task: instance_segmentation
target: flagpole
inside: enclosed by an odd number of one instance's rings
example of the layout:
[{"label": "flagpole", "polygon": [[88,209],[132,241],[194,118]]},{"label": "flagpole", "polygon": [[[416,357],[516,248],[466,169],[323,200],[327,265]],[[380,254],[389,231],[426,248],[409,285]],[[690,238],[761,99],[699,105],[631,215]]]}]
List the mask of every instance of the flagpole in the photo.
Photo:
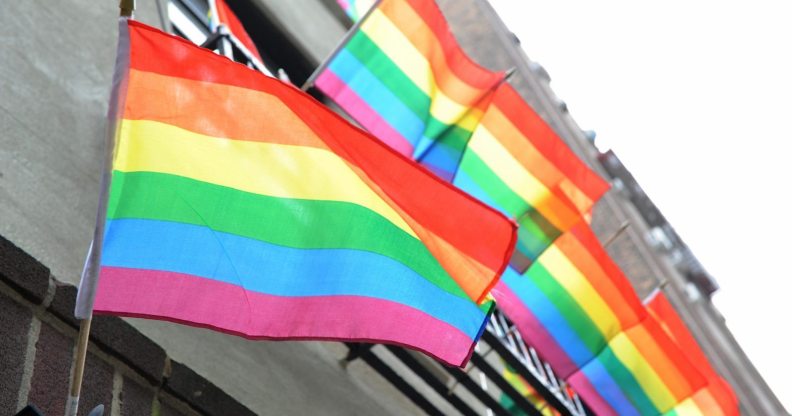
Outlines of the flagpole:
[{"label": "flagpole", "polygon": [[650,292],[643,300],[642,298],[642,305],[646,305],[650,302],[661,292],[662,292],[669,282],[667,279],[662,279]]},{"label": "flagpole", "polygon": [[607,249],[625,230],[629,227],[630,223],[629,221],[624,221],[616,231],[603,243],[603,247]]},{"label": "flagpole", "polygon": [[77,355],[75,359],[74,370],[72,375],[71,388],[67,404],[66,416],[76,416],[77,414],[86,358],[92,317],[89,316],[88,318],[80,321],[80,327],[77,346]]},{"label": "flagpole", "polygon": [[377,0],[370,8],[363,17],[358,20],[346,33],[334,49],[328,56],[313,72],[300,88],[302,91],[306,91],[310,88],[321,73],[326,69],[329,64],[341,50],[344,48],[351,38],[357,31],[360,27],[380,4],[383,0]]},{"label": "flagpole", "polygon": [[[71,386],[67,403],[65,416],[77,416],[82,383],[83,379],[89,341],[92,318],[92,311],[88,311],[86,316],[80,320],[80,326],[77,343],[77,349],[71,381]],[[119,16],[132,19],[135,9],[135,0],[119,0]],[[86,267],[90,267],[87,263],[91,261],[89,253],[89,259],[86,260]],[[96,248],[93,247],[94,241],[90,250],[92,251]],[[102,205],[100,200],[100,213]],[[108,174],[105,171],[104,175]]]}]

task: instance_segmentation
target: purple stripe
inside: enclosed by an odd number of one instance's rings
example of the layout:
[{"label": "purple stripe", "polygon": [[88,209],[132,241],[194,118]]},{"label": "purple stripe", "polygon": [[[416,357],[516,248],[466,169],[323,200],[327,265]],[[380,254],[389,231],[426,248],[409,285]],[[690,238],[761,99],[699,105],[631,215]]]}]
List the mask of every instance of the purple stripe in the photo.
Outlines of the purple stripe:
[{"label": "purple stripe", "polygon": [[102,267],[94,312],[167,320],[194,326],[205,327],[251,339],[310,340],[330,340],[390,343],[419,350],[449,365],[460,366],[466,363],[473,351],[474,342],[462,332],[450,325],[413,308],[392,301],[360,296],[322,296],[294,297],[276,296],[246,291],[239,286],[180,273],[115,267]]},{"label": "purple stripe", "polygon": [[537,352],[544,360],[549,362],[558,374],[563,377],[575,371],[577,367],[552,336],[532,312],[510,288],[504,281],[500,280],[497,285],[493,288],[492,293],[498,306],[516,326],[522,336]]},{"label": "purple stripe", "polygon": [[412,158],[413,148],[409,141],[405,138],[392,127],[377,113],[336,75],[329,70],[325,70],[317,79],[315,83],[316,87],[333,100],[371,133],[399,153]]},{"label": "purple stripe", "polygon": [[602,396],[600,396],[596,389],[582,371],[580,371],[572,375],[568,380],[570,384],[578,394],[578,395],[586,404],[590,408],[598,415],[603,416],[616,416],[618,415]]}]

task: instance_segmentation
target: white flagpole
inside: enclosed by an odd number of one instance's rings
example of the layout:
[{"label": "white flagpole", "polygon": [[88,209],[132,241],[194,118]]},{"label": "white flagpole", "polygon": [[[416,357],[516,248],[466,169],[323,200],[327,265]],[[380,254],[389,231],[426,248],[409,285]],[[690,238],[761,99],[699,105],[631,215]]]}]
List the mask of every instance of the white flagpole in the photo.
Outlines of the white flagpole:
[{"label": "white flagpole", "polygon": [[100,187],[96,226],[81,278],[75,308],[75,317],[80,320],[80,328],[78,337],[77,348],[65,416],[76,416],[78,411],[81,388],[83,378],[91,325],[94,299],[96,290],[106,214],[111,176],[112,158],[118,119],[118,107],[120,99],[126,76],[123,72],[128,65],[128,36],[126,24],[126,20],[132,18],[135,7],[135,0],[120,0],[119,42],[113,84],[113,90],[108,111],[104,163]]}]

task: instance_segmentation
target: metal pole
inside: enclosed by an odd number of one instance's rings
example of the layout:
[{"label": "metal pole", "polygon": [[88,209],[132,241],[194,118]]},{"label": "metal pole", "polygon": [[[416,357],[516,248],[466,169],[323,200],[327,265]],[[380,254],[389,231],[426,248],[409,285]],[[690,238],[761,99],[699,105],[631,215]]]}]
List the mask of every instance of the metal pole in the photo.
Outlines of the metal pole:
[{"label": "metal pole", "polygon": [[356,22],[347,32],[327,58],[320,64],[303,84],[300,89],[304,92],[311,87],[317,78],[326,68],[333,59],[346,45],[352,37],[358,30],[360,27],[380,4],[382,0],[377,0],[366,13],[363,17]]},{"label": "metal pole", "polygon": [[657,295],[659,293],[664,290],[664,288],[668,285],[669,281],[667,279],[663,279],[659,281],[656,287],[652,289],[648,295],[642,300],[642,304],[646,305],[654,299]]},{"label": "metal pole", "polygon": [[629,221],[624,221],[621,225],[603,244],[603,248],[608,248],[628,227],[630,225]]}]

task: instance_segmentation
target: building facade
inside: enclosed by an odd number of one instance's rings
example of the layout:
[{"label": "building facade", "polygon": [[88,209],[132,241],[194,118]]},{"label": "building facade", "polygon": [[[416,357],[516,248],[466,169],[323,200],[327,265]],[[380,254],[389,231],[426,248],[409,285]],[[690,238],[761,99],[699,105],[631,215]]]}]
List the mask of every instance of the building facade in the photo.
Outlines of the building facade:
[{"label": "building facade", "polygon": [[[36,0],[4,3],[0,15],[0,205],[2,329],[17,335],[3,342],[2,376],[7,380],[0,398],[0,408],[20,408],[31,402],[47,414],[60,414],[72,365],[63,361],[72,355],[75,323],[67,311],[94,227],[103,149],[104,119],[114,63],[118,11],[115,2]],[[498,407],[480,396],[480,386],[493,398],[500,390],[481,366],[467,374],[451,373],[423,357],[377,346],[362,359],[344,361],[354,346],[320,342],[254,342],[201,329],[148,320],[115,318],[105,325],[122,329],[98,333],[93,341],[83,411],[94,402],[109,405],[116,414],[356,414],[487,413]],[[738,394],[744,415],[773,415],[786,413],[729,332],[709,298],[717,286],[612,152],[602,155],[551,89],[548,73],[525,56],[516,39],[485,0],[441,0],[440,5],[464,49],[477,61],[494,70],[517,68],[510,82],[579,156],[615,185],[594,208],[593,227],[602,240],[609,237],[625,222],[631,225],[608,248],[642,297],[661,285],[714,363]],[[326,58],[351,24],[333,0],[229,0],[260,50],[270,72],[286,74],[297,86]],[[205,36],[206,3],[199,0],[137,0],[136,19],[200,43]],[[493,344],[479,350],[482,357]],[[574,404],[574,396],[560,398]]]}]

